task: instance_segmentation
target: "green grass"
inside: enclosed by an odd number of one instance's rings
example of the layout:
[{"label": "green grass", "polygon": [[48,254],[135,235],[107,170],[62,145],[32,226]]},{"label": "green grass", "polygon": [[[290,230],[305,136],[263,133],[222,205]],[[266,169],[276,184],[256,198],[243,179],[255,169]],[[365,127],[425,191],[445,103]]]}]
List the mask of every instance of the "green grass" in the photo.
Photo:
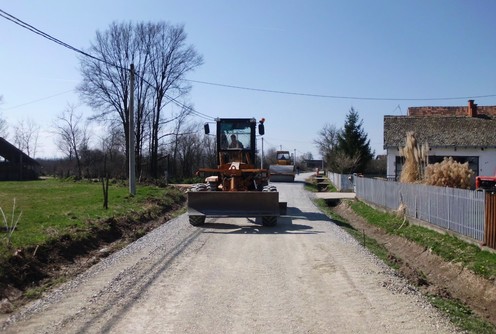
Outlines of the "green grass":
[{"label": "green grass", "polygon": [[430,295],[428,298],[431,304],[447,315],[451,322],[469,333],[480,334],[494,334],[496,330],[491,324],[483,321],[467,307],[456,301],[446,299]]},{"label": "green grass", "polygon": [[[18,182],[0,182],[0,205],[9,220],[11,215],[14,198],[16,199],[16,205],[15,218],[22,212],[20,221],[12,235],[11,244],[12,248],[21,248],[29,246],[42,244],[53,238],[72,231],[84,231],[87,221],[96,221],[107,218],[147,212],[151,209],[158,210],[149,204],[149,199],[167,199],[171,205],[181,193],[170,188],[166,189],[153,186],[137,186],[136,196],[130,196],[128,187],[122,184],[114,183],[109,186],[109,209],[103,209],[103,193],[101,183],[85,181],[81,182],[65,181],[52,179]],[[5,241],[0,246],[5,248]]]},{"label": "green grass", "polygon": [[[316,181],[314,177],[310,177],[305,180],[304,188],[306,191],[313,192],[318,192],[317,182]],[[326,192],[337,192],[337,188],[331,183],[328,184]]]},{"label": "green grass", "polygon": [[471,270],[478,275],[487,278],[492,279],[496,278],[496,253],[480,249],[477,245],[469,243],[449,234],[445,234],[420,226],[405,222],[403,225],[403,219],[387,212],[381,212],[360,201],[355,201],[351,203],[352,209],[370,223],[379,227],[391,234],[402,236],[409,240],[413,241],[438,255],[447,261],[458,263]]}]

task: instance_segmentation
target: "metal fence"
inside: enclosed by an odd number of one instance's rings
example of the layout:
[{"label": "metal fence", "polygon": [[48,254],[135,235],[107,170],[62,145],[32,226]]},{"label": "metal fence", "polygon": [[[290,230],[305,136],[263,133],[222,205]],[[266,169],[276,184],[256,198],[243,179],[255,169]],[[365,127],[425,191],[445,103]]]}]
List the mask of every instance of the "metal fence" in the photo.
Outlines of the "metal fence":
[{"label": "metal fence", "polygon": [[352,180],[352,175],[347,175],[329,172],[328,175],[329,180],[331,181],[338,191],[343,192],[350,191],[354,191],[354,186]]},{"label": "metal fence", "polygon": [[484,192],[453,188],[401,183],[389,181],[359,177],[354,177],[354,182],[356,195],[359,199],[390,210],[397,210],[404,203],[407,216],[425,221],[432,224],[479,241],[484,239],[485,200]]}]

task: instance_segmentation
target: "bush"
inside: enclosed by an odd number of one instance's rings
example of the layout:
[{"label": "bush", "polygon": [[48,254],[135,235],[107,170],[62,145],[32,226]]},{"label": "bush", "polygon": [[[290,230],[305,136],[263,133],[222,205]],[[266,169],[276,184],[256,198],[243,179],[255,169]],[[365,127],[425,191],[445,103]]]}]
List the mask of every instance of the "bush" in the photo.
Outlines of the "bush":
[{"label": "bush", "polygon": [[428,165],[425,171],[425,183],[429,185],[450,187],[457,188],[469,189],[471,184],[470,180],[474,173],[470,168],[469,170],[468,162],[462,164],[453,160],[453,157],[444,158],[442,162]]}]

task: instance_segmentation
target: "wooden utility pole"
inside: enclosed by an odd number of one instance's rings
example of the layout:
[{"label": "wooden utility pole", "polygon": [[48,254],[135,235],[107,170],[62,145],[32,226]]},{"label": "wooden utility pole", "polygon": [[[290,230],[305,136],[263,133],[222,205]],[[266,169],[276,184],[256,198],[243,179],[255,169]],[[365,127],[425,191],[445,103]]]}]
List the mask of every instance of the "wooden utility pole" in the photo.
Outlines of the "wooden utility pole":
[{"label": "wooden utility pole", "polygon": [[135,74],[134,69],[134,64],[130,64],[130,98],[128,114],[129,130],[129,144],[128,148],[129,156],[129,192],[133,197],[136,193],[135,174],[135,144],[134,121],[134,82],[135,82],[134,78]]}]

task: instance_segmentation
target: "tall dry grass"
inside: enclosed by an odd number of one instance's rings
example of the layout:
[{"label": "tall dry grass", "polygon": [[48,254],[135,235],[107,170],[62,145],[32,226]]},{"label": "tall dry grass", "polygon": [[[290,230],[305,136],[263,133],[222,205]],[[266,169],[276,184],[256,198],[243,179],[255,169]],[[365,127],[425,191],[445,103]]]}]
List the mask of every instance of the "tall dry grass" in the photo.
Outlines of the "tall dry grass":
[{"label": "tall dry grass", "polygon": [[400,155],[405,158],[405,163],[404,163],[400,177],[400,182],[407,183],[412,183],[417,182],[423,179],[425,168],[428,163],[428,157],[429,147],[427,143],[420,145],[417,142],[414,132],[407,132],[406,144],[405,147],[400,149]]},{"label": "tall dry grass", "polygon": [[454,161],[452,157],[447,158],[445,157],[441,163],[432,164],[427,166],[424,180],[425,184],[439,186],[451,187],[456,188],[469,189],[471,185],[471,178],[474,173],[469,167],[468,162],[462,164],[458,162]]}]

